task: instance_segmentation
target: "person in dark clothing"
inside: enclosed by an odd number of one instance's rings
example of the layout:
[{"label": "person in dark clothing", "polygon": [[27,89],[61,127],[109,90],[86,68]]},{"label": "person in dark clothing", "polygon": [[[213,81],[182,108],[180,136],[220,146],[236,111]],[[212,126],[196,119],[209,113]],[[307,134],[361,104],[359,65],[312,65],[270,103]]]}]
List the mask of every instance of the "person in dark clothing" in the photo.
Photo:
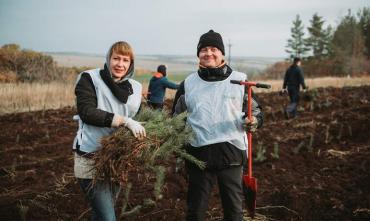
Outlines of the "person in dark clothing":
[{"label": "person in dark clothing", "polygon": [[76,102],[78,115],[73,116],[75,120],[78,120],[79,128],[73,144],[74,158],[74,174],[91,206],[92,212],[91,220],[108,221],[112,221],[116,220],[114,206],[115,199],[118,195],[120,187],[116,182],[111,185],[99,180],[92,187],[92,182],[95,173],[94,162],[91,156],[101,148],[100,139],[115,132],[118,127],[123,126],[127,127],[132,132],[134,136],[140,139],[146,136],[144,127],[138,122],[132,119],[138,111],[141,103],[141,95],[142,87],[140,83],[132,79],[134,71],[134,61],[133,52],[129,44],[125,42],[115,42],[108,51],[106,58],[106,62],[103,69],[96,69],[84,71],[78,75],[75,88]]},{"label": "person in dark clothing", "polygon": [[293,63],[287,70],[285,74],[284,79],[282,91],[282,93],[286,93],[287,90],[290,99],[290,103],[286,108],[285,112],[286,118],[295,117],[297,114],[297,107],[300,97],[299,98],[300,84],[305,91],[308,87],[305,85],[303,73],[302,69],[300,68],[301,64],[301,59],[296,57],[295,59],[294,57]]},{"label": "person in dark clothing", "polygon": [[195,135],[186,148],[187,152],[206,163],[206,169],[202,170],[189,161],[186,161],[186,168],[189,176],[186,221],[197,221],[204,220],[208,205],[208,200],[214,184],[218,183],[225,221],[243,221],[242,198],[242,170],[246,160],[246,153],[247,142],[245,130],[254,131],[263,125],[263,116],[261,108],[254,95],[252,103],[253,120],[249,121],[245,116],[246,110],[242,110],[247,101],[247,90],[239,85],[231,84],[230,80],[243,81],[247,78],[246,74],[232,70],[225,62],[223,41],[220,34],[211,30],[200,37],[197,49],[197,55],[199,59],[199,70],[191,74],[182,82],[176,94],[172,110],[173,116],[188,111],[187,123],[192,127]]},{"label": "person in dark clothing", "polygon": [[178,85],[168,80],[167,77],[166,69],[167,69],[165,65],[159,65],[157,69],[157,71],[150,80],[148,90],[148,99],[147,104],[151,107],[155,109],[160,109],[160,111],[163,107],[164,100],[165,96],[166,88],[174,89],[178,89]]}]

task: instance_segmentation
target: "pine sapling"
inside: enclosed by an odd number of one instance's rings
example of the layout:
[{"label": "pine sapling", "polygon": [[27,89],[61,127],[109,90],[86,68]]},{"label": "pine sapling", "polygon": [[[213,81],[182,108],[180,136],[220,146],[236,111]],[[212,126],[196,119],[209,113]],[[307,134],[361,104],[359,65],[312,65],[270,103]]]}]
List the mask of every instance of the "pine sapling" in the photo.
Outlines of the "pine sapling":
[{"label": "pine sapling", "polygon": [[121,218],[123,213],[124,214],[126,211],[126,210],[129,200],[129,195],[132,187],[132,183],[127,183],[126,186],[124,194],[123,202],[121,210],[121,216],[120,214]]},{"label": "pine sapling", "polygon": [[275,113],[272,109],[271,111],[271,107],[270,110],[273,121],[274,120],[275,122],[276,118]]},{"label": "pine sapling", "polygon": [[350,137],[352,137],[352,129],[351,125],[348,125],[348,132]]},{"label": "pine sapling", "polygon": [[311,132],[310,137],[309,143],[307,147],[308,152],[313,152],[313,148],[314,138],[314,134],[312,133]]},{"label": "pine sapling", "polygon": [[28,212],[29,208],[28,206],[22,204],[22,201],[20,201],[20,202],[17,206],[19,210],[19,214],[20,216],[22,221],[26,221],[26,216]]},{"label": "pine sapling", "polygon": [[14,157],[13,162],[10,168],[10,172],[11,176],[15,176],[17,166],[18,166],[17,158],[15,158]]},{"label": "pine sapling", "polygon": [[296,154],[298,154],[304,145],[305,141],[303,139],[300,144],[295,148],[293,149],[293,153]]},{"label": "pine sapling", "polygon": [[328,144],[330,141],[330,125],[327,125],[325,135],[325,144]]},{"label": "pine sapling", "polygon": [[340,127],[338,133],[336,138],[338,139],[336,140],[340,140],[342,136],[343,126],[342,122],[340,125]]},{"label": "pine sapling", "polygon": [[48,139],[50,138],[49,131],[49,129],[47,127],[46,130],[45,138]]},{"label": "pine sapling", "polygon": [[283,106],[282,105],[281,109],[280,109],[282,114],[284,115],[285,111],[285,107]]},{"label": "pine sapling", "polygon": [[310,111],[313,112],[314,110],[314,101],[311,101],[310,104]]},{"label": "pine sapling", "polygon": [[256,158],[253,160],[256,162],[262,162],[266,160],[266,155],[265,157],[266,149],[265,147],[264,147],[262,142],[259,142],[257,147],[257,151]]},{"label": "pine sapling", "polygon": [[330,102],[328,96],[325,101],[324,106],[328,108],[329,107],[332,105],[332,102]]},{"label": "pine sapling", "polygon": [[279,149],[278,142],[274,142],[274,148],[273,153],[271,153],[269,154],[273,157],[271,158],[278,159],[279,159]]},{"label": "pine sapling", "polygon": [[16,139],[15,143],[16,141],[16,144],[19,144],[20,138],[20,134],[17,134]]},{"label": "pine sapling", "polygon": [[163,198],[162,192],[162,188],[164,183],[165,175],[165,171],[166,171],[164,167],[162,166],[156,166],[154,169],[154,170],[156,174],[156,181],[154,185],[154,188],[153,193],[156,199],[158,200]]},{"label": "pine sapling", "polygon": [[143,201],[143,208],[149,209],[147,208],[152,208],[156,207],[156,202],[149,198],[145,198]]}]

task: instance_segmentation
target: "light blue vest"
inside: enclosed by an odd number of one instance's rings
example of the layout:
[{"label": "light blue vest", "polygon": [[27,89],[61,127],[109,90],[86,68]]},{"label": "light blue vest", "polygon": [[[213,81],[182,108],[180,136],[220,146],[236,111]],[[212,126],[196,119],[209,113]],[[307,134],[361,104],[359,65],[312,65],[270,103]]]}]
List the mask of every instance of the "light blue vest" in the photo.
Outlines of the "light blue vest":
[{"label": "light blue vest", "polygon": [[233,71],[228,78],[222,81],[209,82],[201,79],[197,73],[193,73],[186,78],[184,83],[185,91],[185,101],[189,115],[187,118],[187,122],[192,128],[195,134],[195,138],[189,143],[193,146],[196,147],[223,142],[228,142],[240,149],[245,150],[247,146],[247,141],[245,132],[243,128],[243,114],[242,109],[244,93],[244,86],[230,83],[230,80],[244,81],[247,77],[244,73]]},{"label": "light blue vest", "polygon": [[[97,109],[99,109],[112,113],[127,117],[131,117],[135,116],[141,104],[142,86],[140,83],[132,79],[128,79],[132,86],[133,90],[133,94],[129,96],[127,103],[125,104],[119,101],[113,94],[109,88],[104,82],[100,75],[100,69],[92,69],[94,70],[83,71],[90,75],[95,88],[97,99]],[[73,144],[73,149],[76,149],[76,143],[78,142],[80,150],[84,152],[90,153],[98,150],[101,146],[100,139],[105,136],[112,134],[116,130],[115,128],[101,127],[97,127],[83,122],[78,115],[73,118],[79,121],[79,128]],[[82,72],[78,77],[76,82],[78,82],[81,77]]]}]

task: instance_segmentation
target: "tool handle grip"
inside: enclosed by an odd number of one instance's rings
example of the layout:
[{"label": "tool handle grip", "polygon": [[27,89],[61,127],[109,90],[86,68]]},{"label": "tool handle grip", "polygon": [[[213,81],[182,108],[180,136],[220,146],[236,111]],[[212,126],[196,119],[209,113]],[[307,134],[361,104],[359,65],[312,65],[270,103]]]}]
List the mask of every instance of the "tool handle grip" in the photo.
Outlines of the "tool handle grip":
[{"label": "tool handle grip", "polygon": [[271,88],[271,85],[268,84],[256,83],[256,87],[258,88],[262,88],[269,89]]},{"label": "tool handle grip", "polygon": [[230,83],[235,84],[237,84],[241,85],[240,81],[241,82],[242,81],[234,80],[230,80]]}]

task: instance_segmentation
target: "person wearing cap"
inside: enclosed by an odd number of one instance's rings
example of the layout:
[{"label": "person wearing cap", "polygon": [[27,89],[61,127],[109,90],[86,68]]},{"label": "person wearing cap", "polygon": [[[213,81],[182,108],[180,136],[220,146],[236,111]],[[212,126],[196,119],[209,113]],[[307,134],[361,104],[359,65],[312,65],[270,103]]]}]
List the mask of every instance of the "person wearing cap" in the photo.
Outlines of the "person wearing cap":
[{"label": "person wearing cap", "polygon": [[286,93],[287,90],[290,100],[290,104],[286,107],[285,112],[285,117],[288,118],[292,118],[296,117],[297,113],[297,106],[300,98],[299,95],[300,87],[301,85],[304,90],[308,89],[304,81],[303,71],[302,70],[300,66],[301,66],[301,59],[297,57],[295,57],[292,64],[287,70],[284,77],[283,85],[282,89],[282,93]]},{"label": "person wearing cap", "polygon": [[178,90],[179,85],[172,82],[168,80],[166,70],[167,69],[165,65],[159,65],[156,72],[154,74],[150,80],[148,88],[147,103],[151,108],[156,109],[162,110],[166,91],[166,88]]},{"label": "person wearing cap", "polygon": [[100,141],[102,137],[112,134],[121,126],[127,127],[133,134],[136,138],[141,139],[146,136],[145,128],[138,122],[132,119],[137,113],[141,104],[142,86],[140,83],[132,79],[134,72],[134,59],[133,50],[127,42],[120,41],[113,44],[107,52],[106,61],[103,69],[99,68],[85,71],[79,74],[77,78],[75,89],[77,113],[73,118],[78,121],[79,125],[78,131],[73,143],[74,159],[74,174],[77,180],[90,204],[92,213],[91,220],[108,221],[112,221],[116,220],[114,206],[115,199],[118,195],[120,187],[117,183],[110,184],[98,179],[96,183],[92,185],[95,171],[92,157],[101,147]]},{"label": "person wearing cap", "polygon": [[247,140],[245,130],[254,131],[263,125],[263,114],[254,94],[253,93],[252,108],[253,118],[251,122],[245,116],[246,110],[242,110],[246,103],[247,91],[245,87],[230,83],[230,80],[246,81],[246,74],[235,71],[225,63],[225,51],[222,36],[218,33],[211,30],[201,36],[197,48],[197,55],[199,59],[198,71],[190,74],[181,84],[176,94],[172,111],[174,116],[187,110],[187,124],[191,126],[195,136],[186,147],[187,152],[198,159],[206,163],[206,168],[202,170],[189,161],[185,162],[189,178],[187,198],[187,205],[186,220],[191,221],[204,220],[210,194],[215,183],[218,183],[224,216],[223,220],[234,221],[243,221],[242,198],[242,175],[243,167],[246,163],[246,152]]}]

